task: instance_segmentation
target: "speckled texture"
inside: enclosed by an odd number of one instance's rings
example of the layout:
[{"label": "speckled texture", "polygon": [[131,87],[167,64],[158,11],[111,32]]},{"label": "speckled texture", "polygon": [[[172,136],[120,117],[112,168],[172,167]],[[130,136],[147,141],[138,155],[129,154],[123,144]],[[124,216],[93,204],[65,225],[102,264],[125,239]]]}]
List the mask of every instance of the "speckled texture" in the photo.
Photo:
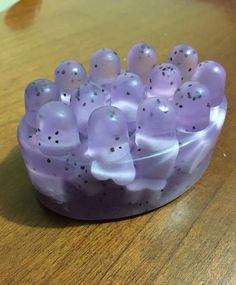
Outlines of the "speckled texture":
[{"label": "speckled texture", "polygon": [[[40,201],[47,207],[63,215],[78,219],[93,220],[122,218],[146,212],[159,207],[181,195],[199,179],[209,164],[212,152],[225,119],[227,104],[224,94],[225,76],[220,76],[214,86],[212,68],[217,64],[211,62],[210,66],[203,71],[205,77],[209,76],[209,81],[199,82],[196,78],[203,78],[198,68],[193,75],[194,81],[187,81],[182,85],[181,81],[186,65],[186,56],[178,57],[181,69],[173,65],[174,61],[150,68],[146,81],[140,74],[140,69],[131,71],[137,74],[126,72],[120,74],[119,59],[117,53],[110,49],[100,49],[91,58],[91,73],[89,81],[81,64],[75,61],[66,61],[58,65],[55,73],[56,83],[48,81],[33,81],[26,89],[25,95],[26,105],[26,114],[18,127],[18,140],[28,173]],[[156,60],[153,48],[146,44],[137,44],[130,50],[129,55],[148,48],[149,60]],[[67,86],[76,75],[72,72],[75,65],[81,75],[75,86]],[[62,88],[68,89],[68,101],[59,95]],[[184,44],[183,51],[196,55],[195,51]],[[28,111],[35,107],[34,117],[28,117]],[[66,71],[66,78],[57,79],[61,76],[61,68]],[[141,60],[143,55],[139,57],[130,57],[131,62]],[[101,65],[100,71],[93,71],[95,63]],[[219,85],[221,90],[216,97],[214,91]],[[171,54],[176,52],[180,48],[174,48]]]}]

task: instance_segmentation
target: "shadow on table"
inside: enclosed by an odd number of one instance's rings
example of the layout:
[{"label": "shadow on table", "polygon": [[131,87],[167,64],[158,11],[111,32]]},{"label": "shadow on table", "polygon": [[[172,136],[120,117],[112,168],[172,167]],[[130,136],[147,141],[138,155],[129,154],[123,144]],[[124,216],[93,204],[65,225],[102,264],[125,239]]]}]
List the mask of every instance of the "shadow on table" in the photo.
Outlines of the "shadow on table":
[{"label": "shadow on table", "polygon": [[33,227],[43,227],[62,228],[68,226],[82,226],[90,223],[88,223],[74,220],[57,215],[43,207],[37,200],[34,194],[33,187],[28,176],[19,148],[16,145],[10,152],[0,165],[0,215],[5,218],[13,222]]},{"label": "shadow on table", "polygon": [[26,28],[32,24],[36,16],[40,9],[43,0],[20,0],[7,11],[5,17],[5,23],[8,27],[14,31],[20,30]]}]

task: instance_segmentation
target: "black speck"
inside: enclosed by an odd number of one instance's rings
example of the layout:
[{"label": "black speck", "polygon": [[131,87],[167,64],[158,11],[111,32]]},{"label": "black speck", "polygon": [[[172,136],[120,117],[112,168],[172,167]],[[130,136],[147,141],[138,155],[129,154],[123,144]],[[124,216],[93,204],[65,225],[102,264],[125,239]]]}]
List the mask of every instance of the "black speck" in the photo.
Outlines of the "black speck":
[{"label": "black speck", "polygon": [[184,79],[182,76],[181,80],[183,81]]},{"label": "black speck", "polygon": [[115,139],[117,142],[120,138],[121,137],[116,137]]},{"label": "black speck", "polygon": [[138,126],[138,129],[141,129],[141,126]]},{"label": "black speck", "polygon": [[141,109],[145,112],[146,109],[145,108]]},{"label": "black speck", "polygon": [[161,189],[161,192],[164,192],[164,189]]},{"label": "black speck", "polygon": [[196,99],[196,97],[193,97],[192,100],[195,101]]},{"label": "black speck", "polygon": [[37,91],[36,96],[40,96],[40,92],[38,92]]},{"label": "black speck", "polygon": [[119,146],[119,149],[122,149],[122,146]]},{"label": "black speck", "polygon": [[66,97],[68,95],[65,93],[63,93],[63,96]]},{"label": "black speck", "polygon": [[82,166],[80,167],[82,171],[83,170],[85,169],[85,166]]},{"label": "black speck", "polygon": [[48,140],[51,140],[51,136],[48,136]]},{"label": "black speck", "polygon": [[74,72],[74,75],[78,75],[78,72]]},{"label": "black speck", "polygon": [[183,105],[179,105],[179,108],[183,108]]},{"label": "black speck", "polygon": [[59,133],[59,131],[57,131],[56,130],[55,135],[58,135]]},{"label": "black speck", "polygon": [[48,157],[47,162],[47,163],[51,163],[51,161]]},{"label": "black speck", "polygon": [[102,93],[103,92],[106,90],[102,89]]},{"label": "black speck", "polygon": [[177,52],[177,51],[175,51],[174,53],[176,56]]},{"label": "black speck", "polygon": [[194,126],[192,126],[192,129],[195,130],[197,128]]},{"label": "black speck", "polygon": [[96,64],[93,66],[96,68],[99,66]]},{"label": "black speck", "polygon": [[140,152],[141,150],[141,149],[140,147],[139,149],[136,150]]},{"label": "black speck", "polygon": [[58,144],[59,142],[59,140],[55,140],[55,143]]},{"label": "black speck", "polygon": [[70,169],[67,167],[65,167],[65,171],[68,171]]},{"label": "black speck", "polygon": [[87,184],[89,182],[86,180],[85,179],[84,184]]},{"label": "black speck", "polygon": [[65,70],[61,70],[63,71],[60,73],[64,75],[66,72]]},{"label": "black speck", "polygon": [[152,86],[150,86],[149,89],[152,90]]},{"label": "black speck", "polygon": [[210,103],[207,103],[207,107],[211,108],[209,107],[211,107]]},{"label": "black speck", "polygon": [[170,61],[174,60],[172,59],[174,58],[170,57]]},{"label": "black speck", "polygon": [[110,150],[110,152],[115,152],[115,148],[113,147],[111,147]]},{"label": "black speck", "polygon": [[192,68],[189,68],[188,71],[191,72],[192,70]]},{"label": "black speck", "polygon": [[86,106],[86,102],[85,103],[84,101],[83,106]]},{"label": "black speck", "polygon": [[32,135],[29,135],[28,138],[32,138]]},{"label": "black speck", "polygon": [[171,80],[170,85],[173,85],[173,81],[172,82]]},{"label": "black speck", "polygon": [[127,90],[126,95],[130,95],[130,91],[129,93]]}]

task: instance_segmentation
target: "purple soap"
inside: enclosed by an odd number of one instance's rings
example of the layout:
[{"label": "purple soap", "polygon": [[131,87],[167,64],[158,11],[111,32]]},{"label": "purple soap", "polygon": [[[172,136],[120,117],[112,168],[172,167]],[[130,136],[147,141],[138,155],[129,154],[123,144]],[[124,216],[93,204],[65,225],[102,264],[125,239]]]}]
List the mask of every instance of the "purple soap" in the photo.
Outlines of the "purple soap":
[{"label": "purple soap", "polygon": [[23,158],[38,199],[46,207],[62,215],[77,219],[88,220],[98,220],[122,218],[144,213],[157,208],[175,199],[197,182],[207,168],[215,145],[225,119],[227,108],[225,93],[225,70],[219,63],[208,61],[198,64],[198,56],[195,49],[187,45],[178,45],[170,52],[167,63],[156,65],[157,57],[155,49],[148,44],[141,43],[132,47],[128,54],[126,71],[121,71],[119,58],[116,52],[108,48],[97,50],[92,56],[90,62],[90,73],[87,77],[84,67],[77,61],[65,61],[59,64],[55,72],[55,83],[48,80],[34,80],[25,89],[25,115],[19,124],[17,136]]},{"label": "purple soap", "polygon": [[81,84],[85,83],[87,80],[86,70],[84,68],[82,64],[74,60],[67,60],[60,63],[59,63],[54,73],[55,81],[55,82],[60,90],[60,93],[62,102],[69,104],[70,100],[71,93],[74,89],[79,88]]}]

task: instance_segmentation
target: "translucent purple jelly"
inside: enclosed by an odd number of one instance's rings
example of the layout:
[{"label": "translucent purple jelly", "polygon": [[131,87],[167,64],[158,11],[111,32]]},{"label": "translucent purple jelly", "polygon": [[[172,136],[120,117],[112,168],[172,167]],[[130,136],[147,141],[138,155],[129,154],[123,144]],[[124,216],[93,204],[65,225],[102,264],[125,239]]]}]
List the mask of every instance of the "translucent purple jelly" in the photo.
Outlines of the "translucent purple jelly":
[{"label": "translucent purple jelly", "polygon": [[103,220],[121,218],[140,214],[157,208],[173,200],[190,188],[203,174],[208,165],[219,134],[223,125],[227,109],[227,102],[224,94],[225,84],[225,69],[218,63],[209,60],[199,64],[196,49],[186,45],[178,45],[169,53],[168,62],[158,65],[156,50],[148,44],[140,43],[131,48],[128,54],[127,71],[121,71],[119,55],[111,49],[100,49],[91,56],[89,76],[79,62],[70,60],[60,63],[55,72],[55,81],[43,80],[35,80],[28,85],[25,91],[25,114],[18,128],[18,140],[25,164],[39,200],[48,208],[62,215],[77,219],[90,220]]}]

